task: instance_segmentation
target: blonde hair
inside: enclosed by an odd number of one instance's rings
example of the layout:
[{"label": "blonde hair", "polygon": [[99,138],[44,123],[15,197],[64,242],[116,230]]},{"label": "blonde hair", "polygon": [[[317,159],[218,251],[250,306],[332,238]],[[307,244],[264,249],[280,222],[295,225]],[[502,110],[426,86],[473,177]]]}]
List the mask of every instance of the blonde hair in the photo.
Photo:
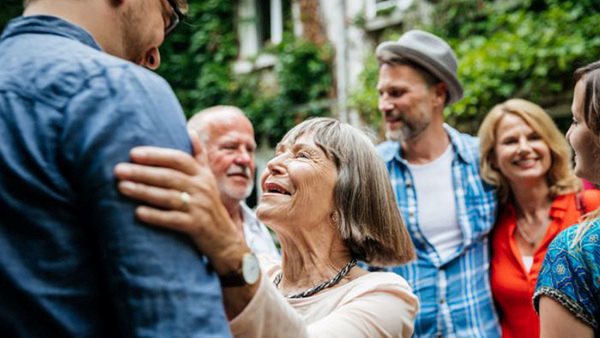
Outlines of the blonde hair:
[{"label": "blonde hair", "polygon": [[366,134],[354,127],[331,118],[314,118],[302,122],[287,133],[282,140],[281,144],[289,145],[302,135],[311,134],[314,140],[336,164],[338,175],[334,190],[334,212],[340,234],[354,258],[376,265],[396,265],[405,263],[415,258],[415,251],[411,240],[400,214],[385,165],[379,157],[373,144]]},{"label": "blonde hair", "polygon": [[[583,121],[591,132],[598,137],[598,147],[600,147],[600,60],[577,69],[574,73],[574,80],[575,84],[583,80],[585,90],[584,92],[582,108],[583,110]],[[574,246],[581,241],[588,229],[592,227],[596,219],[600,218],[600,208],[585,215],[584,220],[577,231],[572,244]]]},{"label": "blonde hair", "polygon": [[550,197],[553,198],[559,195],[571,192],[575,192],[581,189],[581,182],[573,173],[571,166],[571,153],[567,141],[547,113],[538,105],[523,99],[511,99],[493,107],[483,121],[478,133],[480,141],[481,166],[481,177],[488,183],[497,187],[499,200],[504,204],[510,196],[510,189],[509,182],[493,164],[493,159],[495,155],[494,149],[497,141],[496,137],[498,125],[502,118],[508,114],[513,114],[523,119],[541,138],[547,145],[550,150],[552,163],[547,175],[547,180],[550,190]]}]

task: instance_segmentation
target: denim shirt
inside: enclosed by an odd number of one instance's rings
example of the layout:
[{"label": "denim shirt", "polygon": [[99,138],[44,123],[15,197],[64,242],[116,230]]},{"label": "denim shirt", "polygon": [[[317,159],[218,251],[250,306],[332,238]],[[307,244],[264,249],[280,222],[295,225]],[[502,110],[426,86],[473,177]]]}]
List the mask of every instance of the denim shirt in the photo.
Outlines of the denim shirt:
[{"label": "denim shirt", "polygon": [[462,243],[453,254],[443,260],[423,234],[418,213],[417,195],[407,161],[403,159],[399,143],[387,141],[377,146],[378,151],[386,164],[400,210],[417,252],[417,259],[410,263],[390,269],[406,279],[419,299],[421,306],[415,322],[415,336],[430,337],[436,336],[449,337],[500,337],[499,325],[492,298],[489,276],[490,257],[489,252],[488,235],[494,223],[497,203],[494,189],[482,181],[479,174],[479,162],[478,139],[461,133],[444,124],[455,154],[451,167],[457,217],[462,235]]},{"label": "denim shirt", "polygon": [[112,168],[117,162],[128,161],[130,148],[140,145],[164,146],[190,152],[191,148],[181,107],[167,83],[157,75],[131,63],[106,54],[86,31],[56,17],[33,16],[16,18],[9,23],[0,40],[0,337],[221,337],[230,335],[223,307],[218,280],[203,257],[185,235],[139,223],[134,216],[135,203],[118,194]]}]

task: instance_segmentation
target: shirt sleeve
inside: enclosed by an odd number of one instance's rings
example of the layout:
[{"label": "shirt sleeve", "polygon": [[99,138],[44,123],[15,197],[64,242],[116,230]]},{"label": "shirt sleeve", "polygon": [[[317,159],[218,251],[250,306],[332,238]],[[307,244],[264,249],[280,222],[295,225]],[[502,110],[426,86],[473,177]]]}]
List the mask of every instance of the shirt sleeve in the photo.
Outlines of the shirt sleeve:
[{"label": "shirt sleeve", "polygon": [[[418,307],[418,302],[408,286],[394,283],[382,283],[357,290],[353,290],[340,301],[340,305],[332,312],[317,321],[307,324],[300,313],[295,310],[279,292],[268,278],[263,276],[256,294],[247,306],[230,324],[235,337],[321,337],[325,338],[342,337],[364,338],[371,337],[410,337],[413,332],[413,323]],[[319,302],[309,304],[311,306],[319,306]]]},{"label": "shirt sleeve", "polygon": [[174,148],[190,152],[191,147],[181,108],[168,84],[154,74],[135,68],[116,67],[89,79],[86,86],[71,101],[67,109],[61,141],[65,176],[69,178],[74,194],[79,202],[77,213],[90,238],[89,246],[95,254],[103,280],[101,284],[109,298],[116,326],[122,336],[131,337],[143,336],[178,337],[222,337],[230,335],[223,307],[219,284],[215,275],[209,268],[207,259],[199,253],[186,236],[140,223],[134,216],[135,202],[119,194],[113,172],[115,164],[129,160],[130,148],[141,145],[150,145]]},{"label": "shirt sleeve", "polygon": [[597,317],[600,311],[597,296],[600,292],[600,245],[598,224],[594,224],[577,244],[572,244],[579,226],[571,227],[560,233],[551,244],[549,248],[539,275],[535,293],[533,298],[536,311],[539,311],[539,300],[541,296],[547,296],[558,302],[579,319],[594,328],[598,328]]}]

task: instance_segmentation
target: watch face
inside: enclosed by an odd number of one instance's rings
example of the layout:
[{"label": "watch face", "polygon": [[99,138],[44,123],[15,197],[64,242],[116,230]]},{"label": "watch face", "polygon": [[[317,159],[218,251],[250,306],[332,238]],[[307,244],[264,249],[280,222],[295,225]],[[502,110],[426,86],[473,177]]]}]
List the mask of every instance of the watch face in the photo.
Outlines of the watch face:
[{"label": "watch face", "polygon": [[258,260],[256,256],[252,253],[247,253],[249,254],[244,255],[242,265],[242,274],[244,279],[246,283],[251,285],[255,283],[258,279],[260,275],[260,268]]}]

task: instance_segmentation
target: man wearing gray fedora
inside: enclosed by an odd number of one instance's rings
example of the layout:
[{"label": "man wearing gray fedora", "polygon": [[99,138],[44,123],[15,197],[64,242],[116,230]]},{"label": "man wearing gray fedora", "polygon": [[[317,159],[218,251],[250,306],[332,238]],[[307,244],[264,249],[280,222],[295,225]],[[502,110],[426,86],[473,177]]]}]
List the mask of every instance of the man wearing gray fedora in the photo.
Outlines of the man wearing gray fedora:
[{"label": "man wearing gray fedora", "polygon": [[423,31],[411,30],[402,35],[398,40],[381,43],[376,50],[379,65],[379,107],[384,117],[387,141],[379,145],[378,149],[387,166],[399,206],[418,253],[416,261],[391,269],[409,281],[422,305],[415,324],[415,336],[464,337],[500,337],[500,331],[490,289],[488,235],[495,221],[496,199],[495,190],[480,179],[478,140],[470,135],[461,133],[444,123],[443,111],[446,105],[453,104],[462,98],[463,90],[456,74],[457,60],[453,50],[445,41],[434,35]]}]

